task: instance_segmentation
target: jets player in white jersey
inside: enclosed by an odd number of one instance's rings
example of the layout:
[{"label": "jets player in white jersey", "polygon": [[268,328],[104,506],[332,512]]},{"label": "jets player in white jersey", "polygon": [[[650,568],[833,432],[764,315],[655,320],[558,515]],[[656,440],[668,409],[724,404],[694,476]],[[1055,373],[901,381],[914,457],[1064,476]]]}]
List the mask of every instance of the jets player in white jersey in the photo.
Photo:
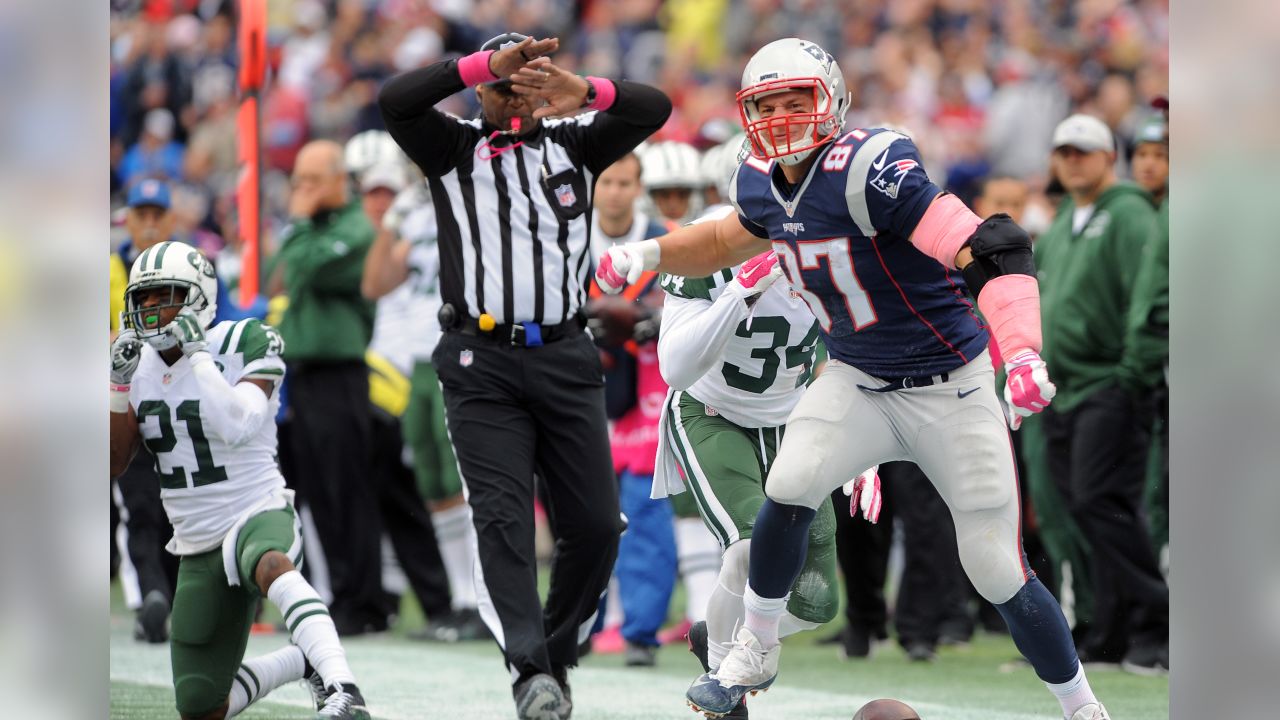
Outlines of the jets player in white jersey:
[{"label": "jets player in white jersey", "polygon": [[[661,371],[670,388],[663,409],[653,492],[655,498],[689,491],[705,523],[720,543],[724,554],[717,585],[706,606],[706,622],[696,623],[689,633],[690,647],[708,672],[717,671],[728,654],[736,627],[741,624],[753,525],[765,498],[764,479],[777,453],[787,416],[796,405],[814,371],[820,343],[817,322],[805,303],[782,281],[776,255],[771,250],[736,266],[699,279],[664,274],[659,278],[666,293],[658,351]],[[829,499],[823,502],[810,529],[803,567],[793,586],[779,634],[784,636],[821,625],[834,617],[838,607],[835,544],[835,516]],[[865,493],[867,517],[874,522],[871,505],[879,502],[874,468],[853,481],[850,492]],[[727,205],[709,212],[696,222],[714,222],[735,212]],[[740,702],[727,713],[730,718],[748,718],[746,705]]]},{"label": "jets player in white jersey", "polygon": [[[844,115],[850,100],[836,60],[816,43],[789,37],[766,45],[747,63],[737,101],[753,151],[734,176],[730,196],[737,213],[716,222],[684,227],[663,237],[612,249],[597,267],[597,282],[606,290],[619,288],[648,269],[699,277],[774,248],[790,283],[817,316],[831,360],[788,417],[786,436],[768,475],[765,500],[755,522],[742,628],[719,672],[703,676],[689,689],[688,699],[713,716],[727,713],[748,693],[768,688],[777,676],[780,653],[778,630],[791,588],[802,567],[809,526],[827,494],[865,467],[891,460],[914,461],[933,481],[953,515],[962,564],[978,591],[1000,611],[1015,643],[1071,720],[1107,720],[1108,716],[1089,686],[1060,606],[1027,565],[1019,534],[1020,512],[1012,450],[987,348],[991,339],[1004,357],[1011,426],[1047,407],[1056,392],[1042,358],[1038,289],[1029,236],[1005,214],[983,220],[930,180],[910,137],[882,128],[844,128]],[[975,297],[987,323],[980,322],[964,291]]]},{"label": "jets player in white jersey", "polygon": [[[215,270],[201,252],[180,242],[161,242],[139,255],[131,270],[120,331],[111,351],[110,458],[112,476],[124,469],[143,443],[154,457],[161,484],[161,499],[175,531],[167,549],[180,557],[170,639],[176,707],[185,720],[230,718],[285,682],[307,679],[317,704],[316,718],[370,718],[327,609],[320,597],[296,569],[302,559],[301,537],[292,497],[278,469],[275,415],[279,408],[278,386],[285,372],[282,341],[274,329],[254,319],[211,324],[218,298]],[[260,596],[266,596],[281,612],[294,644],[250,661],[242,659]]]}]

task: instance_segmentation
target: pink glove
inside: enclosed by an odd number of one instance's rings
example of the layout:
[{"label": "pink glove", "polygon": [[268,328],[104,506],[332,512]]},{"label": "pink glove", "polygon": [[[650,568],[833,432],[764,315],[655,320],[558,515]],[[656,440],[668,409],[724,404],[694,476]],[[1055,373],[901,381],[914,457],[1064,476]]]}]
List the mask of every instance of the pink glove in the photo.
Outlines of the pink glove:
[{"label": "pink glove", "polygon": [[860,509],[863,517],[872,524],[877,523],[882,507],[882,498],[881,487],[877,464],[844,485],[844,493],[850,497],[849,513],[851,517],[856,517]]},{"label": "pink glove", "polygon": [[608,294],[618,294],[625,285],[637,282],[646,270],[656,269],[660,255],[660,247],[655,240],[649,239],[644,241],[611,246],[601,258],[595,273],[595,279],[602,290]]},{"label": "pink glove", "polygon": [[1056,394],[1056,386],[1049,380],[1046,364],[1035,351],[1027,350],[1012,358],[1005,366],[1007,379],[1004,396],[1010,411],[1009,418],[1010,428],[1016,431],[1020,426],[1022,419],[1038,413],[1045,409]]}]

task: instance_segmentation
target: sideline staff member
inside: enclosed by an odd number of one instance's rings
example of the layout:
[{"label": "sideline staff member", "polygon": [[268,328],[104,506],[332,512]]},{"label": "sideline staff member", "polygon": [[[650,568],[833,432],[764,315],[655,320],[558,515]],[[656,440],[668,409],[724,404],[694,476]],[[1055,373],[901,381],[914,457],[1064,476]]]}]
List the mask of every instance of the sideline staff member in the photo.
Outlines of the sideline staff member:
[{"label": "sideline staff member", "polygon": [[[593,187],[597,175],[663,125],[671,110],[670,100],[657,89],[636,83],[570,75],[543,56],[558,49],[558,39],[536,40],[512,32],[487,41],[478,53],[400,74],[385,85],[378,101],[389,132],[426,176],[439,219],[443,336],[432,358],[444,389],[448,424],[473,512],[481,562],[477,578],[482,616],[503,648],[521,719],[550,709],[568,717],[566,670],[573,664],[613,565],[620,529],[617,487],[612,473],[600,362],[581,318],[590,278],[589,241]],[[534,554],[533,475],[546,482],[551,523],[557,540],[547,607],[540,608]],[[432,106],[466,87],[475,87],[483,116],[467,121],[438,112]],[[581,110],[595,110],[568,119],[553,119]]]}]

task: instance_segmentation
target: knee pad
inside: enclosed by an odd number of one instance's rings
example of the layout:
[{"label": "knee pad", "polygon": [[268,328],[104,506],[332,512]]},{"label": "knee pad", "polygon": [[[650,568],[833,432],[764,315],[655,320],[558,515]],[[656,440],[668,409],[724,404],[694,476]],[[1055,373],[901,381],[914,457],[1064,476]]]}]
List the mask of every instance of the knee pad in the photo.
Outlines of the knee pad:
[{"label": "knee pad", "polygon": [[727,591],[739,596],[743,595],[747,584],[749,573],[750,539],[734,542],[723,553],[719,575],[719,584]]},{"label": "knee pad", "polygon": [[175,704],[178,711],[183,717],[202,717],[222,706],[228,699],[230,688],[219,688],[209,677],[202,675],[188,675],[175,679]]},{"label": "knee pad", "polygon": [[789,505],[798,505],[815,509],[830,492],[830,488],[823,488],[822,471],[824,463],[823,455],[808,448],[793,447],[780,453],[769,471],[765,484],[766,496],[778,503]]},{"label": "knee pad", "polygon": [[1023,561],[1023,553],[1018,537],[1017,519],[993,513],[956,513],[955,521],[960,559],[966,573],[976,589],[986,600],[997,605],[1008,601],[1026,583],[1029,573]]}]

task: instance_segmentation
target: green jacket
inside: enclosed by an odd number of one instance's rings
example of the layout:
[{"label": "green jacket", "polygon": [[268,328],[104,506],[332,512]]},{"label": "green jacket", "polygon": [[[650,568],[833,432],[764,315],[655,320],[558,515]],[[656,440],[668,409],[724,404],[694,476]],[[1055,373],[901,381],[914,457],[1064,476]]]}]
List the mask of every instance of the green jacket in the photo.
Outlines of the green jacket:
[{"label": "green jacket", "polygon": [[1131,306],[1126,347],[1131,348],[1138,373],[1138,382],[1142,388],[1153,388],[1161,383],[1168,362],[1169,348],[1169,214],[1167,197],[1159,210],[1157,231],[1137,279]]},{"label": "green jacket", "polygon": [[287,232],[277,260],[284,265],[283,277],[290,304],[278,328],[285,342],[285,359],[292,362],[353,360],[362,362],[372,335],[375,305],[364,299],[360,290],[364,261],[374,237],[374,230],[365,216],[357,199],[347,205],[318,220],[311,219],[295,220]]},{"label": "green jacket", "polygon": [[1117,183],[1103,192],[1095,202],[1093,214],[1079,236],[1071,232],[1075,205],[1069,196],[1063,201],[1049,230],[1036,241],[1035,254],[1041,297],[1044,359],[1058,391],[1053,404],[1058,411],[1068,412],[1090,395],[1115,383],[1134,391],[1142,387],[1139,353],[1129,339],[1130,311],[1136,283],[1145,256],[1157,232],[1156,213],[1149,194],[1130,183]]}]

